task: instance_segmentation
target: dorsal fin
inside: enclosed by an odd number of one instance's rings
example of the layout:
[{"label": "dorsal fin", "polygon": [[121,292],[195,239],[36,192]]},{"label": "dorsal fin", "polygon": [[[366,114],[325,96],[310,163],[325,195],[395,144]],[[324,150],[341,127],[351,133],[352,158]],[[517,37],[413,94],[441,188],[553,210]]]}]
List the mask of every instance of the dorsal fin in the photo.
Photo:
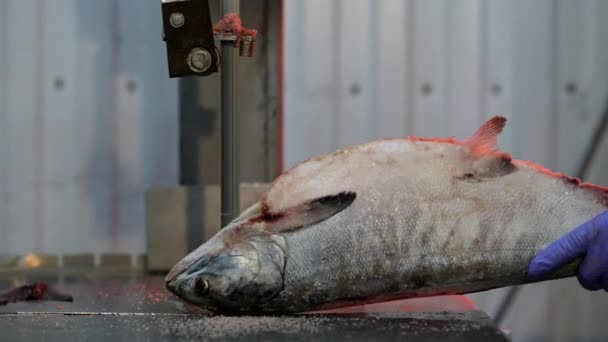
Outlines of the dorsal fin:
[{"label": "dorsal fin", "polygon": [[482,154],[492,152],[497,150],[497,138],[504,128],[506,124],[507,118],[500,116],[495,116],[483,124],[466,142],[473,152]]}]

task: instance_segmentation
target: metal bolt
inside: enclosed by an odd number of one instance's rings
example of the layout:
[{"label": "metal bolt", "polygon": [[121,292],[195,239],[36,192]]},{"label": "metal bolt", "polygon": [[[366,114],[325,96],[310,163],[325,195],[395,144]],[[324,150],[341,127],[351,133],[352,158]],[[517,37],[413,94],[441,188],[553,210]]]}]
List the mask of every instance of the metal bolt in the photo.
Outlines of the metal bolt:
[{"label": "metal bolt", "polygon": [[65,83],[64,79],[60,77],[56,77],[53,83],[55,89],[60,90],[64,89],[65,85]]},{"label": "metal bolt", "polygon": [[573,81],[570,81],[566,83],[565,88],[565,92],[570,95],[573,95],[577,93],[578,89],[577,83]]},{"label": "metal bolt", "polygon": [[206,71],[211,65],[212,61],[212,57],[210,53],[206,50],[201,48],[194,48],[190,53],[187,59],[188,65],[192,71],[200,73]]},{"label": "metal bolt", "polygon": [[132,93],[133,92],[137,89],[137,84],[134,80],[130,80],[126,83],[126,87],[127,91]]},{"label": "metal bolt", "polygon": [[421,91],[423,95],[427,96],[431,94],[433,89],[431,84],[429,83],[424,83],[421,87]]},{"label": "metal bolt", "polygon": [[183,26],[185,22],[185,18],[183,14],[179,13],[172,13],[170,16],[170,22],[171,26],[175,28],[179,28]]},{"label": "metal bolt", "polygon": [[495,95],[499,95],[502,91],[502,86],[500,84],[494,83],[496,84],[492,84],[490,88],[490,92]]},{"label": "metal bolt", "polygon": [[247,57],[252,57],[254,53],[254,49],[255,43],[252,37],[244,37],[241,42],[239,48],[239,52],[240,56]]}]

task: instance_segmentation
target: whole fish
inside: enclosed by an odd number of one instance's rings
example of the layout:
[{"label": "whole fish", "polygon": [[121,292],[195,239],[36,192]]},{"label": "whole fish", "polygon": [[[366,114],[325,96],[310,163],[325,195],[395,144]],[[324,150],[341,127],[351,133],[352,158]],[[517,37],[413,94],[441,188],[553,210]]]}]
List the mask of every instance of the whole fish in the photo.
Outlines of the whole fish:
[{"label": "whole fish", "polygon": [[470,293],[508,286],[573,276],[579,261],[574,261],[548,278],[531,280],[526,278],[527,269],[535,254],[564,234],[608,208],[608,189],[555,173],[529,162],[513,160],[510,155],[497,149],[497,137],[507,123],[505,118],[497,116],[488,121],[468,139],[411,137],[403,139],[385,139],[351,147],[301,163],[278,177],[260,201],[246,210],[236,219],[174,266],[165,279],[169,290],[186,301],[215,312],[229,314],[297,313],[414,297]]}]

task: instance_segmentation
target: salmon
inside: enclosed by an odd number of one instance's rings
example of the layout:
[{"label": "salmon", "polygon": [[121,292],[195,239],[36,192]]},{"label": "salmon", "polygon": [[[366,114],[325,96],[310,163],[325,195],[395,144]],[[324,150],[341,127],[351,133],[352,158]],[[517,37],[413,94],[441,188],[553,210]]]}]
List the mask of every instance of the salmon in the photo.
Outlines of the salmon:
[{"label": "salmon", "polygon": [[410,137],[401,139],[384,139],[350,147],[300,163],[279,176],[258,202],[241,213],[236,219],[174,266],[166,277],[166,288],[183,300],[216,313],[239,314],[294,313],[322,310],[408,298],[471,293],[503,287],[575,276],[580,260],[576,260],[544,279],[527,279],[527,269],[534,256],[546,246],[577,226],[606,210],[608,206],[608,189],[557,173],[530,162],[517,160],[497,148],[497,137],[506,125],[506,119],[497,115],[485,123],[467,139]]}]

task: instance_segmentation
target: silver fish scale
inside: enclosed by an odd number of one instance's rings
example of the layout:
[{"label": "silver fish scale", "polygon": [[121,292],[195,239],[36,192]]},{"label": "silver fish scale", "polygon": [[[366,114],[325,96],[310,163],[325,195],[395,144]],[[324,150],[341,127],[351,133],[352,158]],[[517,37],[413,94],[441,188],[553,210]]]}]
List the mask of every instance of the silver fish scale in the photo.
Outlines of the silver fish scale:
[{"label": "silver fish scale", "polygon": [[[388,181],[373,188],[359,189],[357,199],[349,208],[319,224],[283,235],[287,244],[284,289],[269,305],[295,311],[309,310],[325,303],[372,301],[377,298],[392,294],[405,297],[442,293],[466,293],[523,283],[529,262],[540,249],[579,224],[607,209],[591,191],[582,189],[530,169],[522,169],[507,176],[481,182],[459,183],[457,194],[450,189],[434,190],[427,194],[417,185],[395,185]],[[572,265],[559,273],[555,277],[572,276]]]}]

